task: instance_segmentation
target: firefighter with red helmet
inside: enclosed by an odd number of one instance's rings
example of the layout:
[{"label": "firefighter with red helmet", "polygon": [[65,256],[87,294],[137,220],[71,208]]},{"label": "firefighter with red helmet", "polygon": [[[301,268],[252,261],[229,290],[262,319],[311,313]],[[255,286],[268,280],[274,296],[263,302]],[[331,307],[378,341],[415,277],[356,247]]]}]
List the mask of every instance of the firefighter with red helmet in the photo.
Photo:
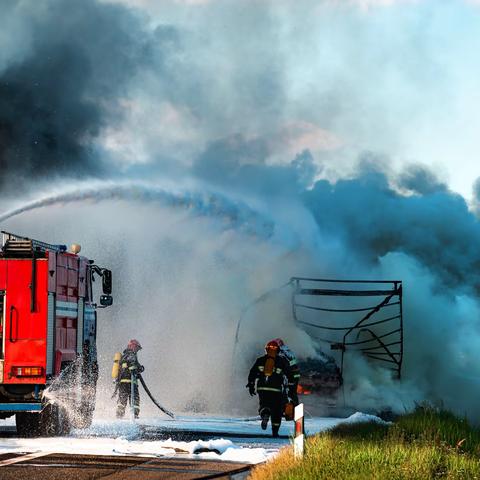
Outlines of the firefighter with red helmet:
[{"label": "firefighter with red helmet", "polygon": [[128,342],[127,348],[123,352],[119,361],[119,366],[117,380],[118,398],[116,416],[121,419],[124,416],[127,403],[128,400],[133,409],[135,418],[138,418],[140,410],[140,399],[138,385],[137,375],[143,372],[144,368],[139,362],[137,356],[138,351],[143,349],[137,339],[133,339]]},{"label": "firefighter with red helmet", "polygon": [[281,423],[285,398],[284,393],[285,380],[289,383],[293,382],[293,376],[289,363],[284,356],[279,355],[280,346],[276,340],[272,340],[265,345],[265,355],[258,357],[251,369],[248,376],[248,382],[246,386],[249,390],[250,395],[255,395],[257,390],[259,397],[259,411],[261,418],[261,427],[265,431],[271,418],[272,436],[277,437]]}]

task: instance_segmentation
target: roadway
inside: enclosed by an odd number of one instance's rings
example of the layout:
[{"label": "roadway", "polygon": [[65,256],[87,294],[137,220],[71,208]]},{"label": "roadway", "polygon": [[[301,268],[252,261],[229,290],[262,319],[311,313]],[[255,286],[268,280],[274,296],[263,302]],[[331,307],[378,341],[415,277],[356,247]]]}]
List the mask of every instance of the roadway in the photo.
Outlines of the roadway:
[{"label": "roadway", "polygon": [[219,479],[244,480],[248,475],[251,465],[233,462],[206,460],[128,456],[83,455],[50,453],[46,452],[36,452],[28,454],[12,453],[0,454],[0,480],[15,480],[31,478],[37,480],[94,480],[98,479],[107,480],[153,480],[176,479],[180,480],[213,479]]},{"label": "roadway", "polygon": [[[95,479],[128,480],[178,479],[183,480],[225,478],[240,480],[246,478],[253,464],[265,461],[283,447],[289,445],[293,429],[293,422],[283,422],[279,438],[272,438],[268,431],[262,431],[257,417],[247,418],[232,418],[196,416],[172,419],[145,418],[138,422],[107,420],[96,420],[90,429],[76,430],[67,437],[51,437],[27,439],[18,437],[12,418],[0,423],[0,480],[17,480],[32,478],[36,480],[91,480]],[[312,418],[306,423],[312,433],[332,427],[342,419],[336,418]]]}]

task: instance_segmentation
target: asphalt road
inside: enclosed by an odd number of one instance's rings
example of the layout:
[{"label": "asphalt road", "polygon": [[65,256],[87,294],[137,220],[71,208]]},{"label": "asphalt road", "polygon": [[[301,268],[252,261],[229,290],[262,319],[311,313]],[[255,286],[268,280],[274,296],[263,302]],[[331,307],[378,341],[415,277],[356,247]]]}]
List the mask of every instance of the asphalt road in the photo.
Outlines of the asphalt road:
[{"label": "asphalt road", "polygon": [[237,480],[244,480],[252,466],[240,463],[168,458],[125,456],[72,455],[68,454],[44,453],[18,454],[8,453],[0,456],[0,480],[7,480],[31,479],[40,480],[92,480],[97,479],[120,480],[134,479],[139,480],[176,479],[183,480],[206,479],[215,479],[219,478]]},{"label": "asphalt road", "polygon": [[[192,458],[182,451],[173,457],[163,457],[144,454],[111,455],[79,454],[75,452],[74,447],[66,453],[58,453],[50,447],[41,452],[42,439],[38,438],[38,447],[32,448],[30,444],[22,453],[8,453],[0,454],[0,480],[19,480],[24,479],[47,480],[71,479],[75,480],[106,479],[114,480],[193,479],[228,478],[236,480],[243,480],[247,477],[252,465],[236,462],[217,461],[208,459]],[[127,440],[145,442],[171,439],[175,441],[184,441],[209,440],[213,438],[224,438],[233,440],[236,445],[252,448],[279,448],[289,443],[289,437],[285,435],[274,439],[266,432],[234,431],[211,430],[209,426],[219,427],[215,422],[196,425],[199,430],[184,428],[190,426],[188,421],[184,424],[161,426],[163,425],[139,424],[132,430],[135,435]],[[76,431],[72,437],[84,442],[90,439],[116,437],[122,433],[115,433],[115,427],[119,426],[114,423],[111,428],[99,428],[92,431]],[[9,442],[18,440],[20,445],[24,440],[18,437],[15,426],[8,424],[0,426],[0,444],[2,438]]]}]

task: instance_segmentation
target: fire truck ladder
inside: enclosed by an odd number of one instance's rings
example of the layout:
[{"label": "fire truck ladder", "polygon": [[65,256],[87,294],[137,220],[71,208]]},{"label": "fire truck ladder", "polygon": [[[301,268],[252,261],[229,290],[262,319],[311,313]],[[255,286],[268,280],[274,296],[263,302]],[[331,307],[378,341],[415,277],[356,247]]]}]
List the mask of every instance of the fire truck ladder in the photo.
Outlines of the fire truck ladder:
[{"label": "fire truck ladder", "polygon": [[[339,280],[292,277],[293,290],[292,299],[293,316],[296,323],[312,331],[312,335],[319,340],[330,344],[331,349],[341,351],[341,373],[343,377],[345,351],[359,351],[371,360],[390,364],[389,368],[395,372],[400,380],[403,357],[402,281]],[[373,305],[355,304],[365,297],[383,297],[381,301]],[[335,298],[335,305],[326,304],[326,298]],[[365,289],[366,284],[372,289]],[[311,315],[306,318],[306,311]],[[361,314],[359,319],[357,313]],[[317,336],[321,332],[321,337]]]},{"label": "fire truck ladder", "polygon": [[24,257],[31,257],[37,252],[53,251],[58,252],[64,252],[68,248],[64,245],[55,245],[21,236],[5,231],[1,231],[2,235],[2,251],[4,255]]}]

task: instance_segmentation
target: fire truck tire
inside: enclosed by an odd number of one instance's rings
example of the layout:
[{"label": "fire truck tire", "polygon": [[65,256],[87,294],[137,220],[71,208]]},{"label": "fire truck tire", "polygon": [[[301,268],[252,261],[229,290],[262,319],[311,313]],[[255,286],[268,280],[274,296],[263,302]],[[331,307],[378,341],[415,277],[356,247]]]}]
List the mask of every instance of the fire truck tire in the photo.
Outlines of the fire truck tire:
[{"label": "fire truck tire", "polygon": [[61,406],[49,404],[44,409],[41,415],[40,430],[40,434],[44,436],[61,436],[68,435],[71,430],[71,424],[67,412]]},{"label": "fire truck tire", "polygon": [[32,437],[40,435],[41,414],[39,413],[20,412],[16,414],[16,422],[17,434],[22,437]]}]

